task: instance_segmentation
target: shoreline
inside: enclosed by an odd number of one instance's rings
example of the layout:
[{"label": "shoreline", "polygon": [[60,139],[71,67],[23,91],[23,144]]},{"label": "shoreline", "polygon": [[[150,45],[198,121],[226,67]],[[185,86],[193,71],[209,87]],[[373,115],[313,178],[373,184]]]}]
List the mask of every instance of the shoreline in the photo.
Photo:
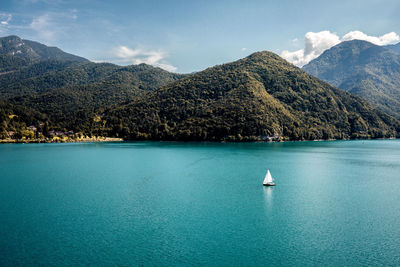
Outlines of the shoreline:
[{"label": "shoreline", "polygon": [[125,140],[121,138],[107,137],[97,138],[84,138],[78,139],[60,140],[38,139],[27,139],[23,140],[9,139],[0,139],[0,144],[17,144],[40,143],[44,144],[47,143],[87,143],[110,142],[160,142],[183,143],[244,143],[274,143],[297,142],[312,142],[335,141],[357,141],[380,140],[395,140],[400,138],[393,138],[395,137],[387,138],[380,138],[352,139],[330,139],[300,140],[291,140],[269,141],[215,141],[188,141],[166,140]]},{"label": "shoreline", "polygon": [[122,142],[126,141],[121,138],[105,137],[100,137],[98,138],[88,138],[74,139],[70,139],[62,140],[64,139],[59,140],[43,139],[2,139],[0,140],[0,144],[18,144],[39,143],[87,143],[108,142]]},{"label": "shoreline", "polygon": [[220,144],[229,143],[267,143],[265,144],[272,143],[278,143],[299,142],[318,142],[331,141],[329,142],[336,141],[363,141],[384,140],[399,140],[400,138],[397,138],[391,137],[389,138],[377,138],[355,139],[325,139],[303,140],[291,140],[269,141],[259,141],[261,140],[253,141],[217,141],[213,140],[209,141],[209,140],[196,141],[190,140],[192,141],[188,141],[166,140],[154,140],[150,139],[146,140],[141,139],[139,140],[122,140],[125,142],[150,142],[171,143],[222,143]]}]

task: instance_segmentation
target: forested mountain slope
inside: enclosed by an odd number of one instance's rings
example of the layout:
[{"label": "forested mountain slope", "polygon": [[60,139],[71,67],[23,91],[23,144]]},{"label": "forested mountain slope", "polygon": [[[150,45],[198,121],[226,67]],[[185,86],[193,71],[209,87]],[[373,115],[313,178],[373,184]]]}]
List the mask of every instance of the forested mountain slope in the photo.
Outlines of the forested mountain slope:
[{"label": "forested mountain slope", "polygon": [[290,140],[365,137],[387,137],[397,135],[400,122],[378,110],[370,104],[358,97],[345,92],[319,80],[270,52],[258,52],[235,62],[213,67],[189,76],[137,98],[128,104],[107,110],[103,118],[105,126],[103,130],[131,139],[186,140],[262,140],[267,136],[279,135]]},{"label": "forested mountain slope", "polygon": [[387,46],[378,46],[365,41],[353,40],[354,41],[343,42],[326,51],[320,56],[303,67],[305,71],[331,84],[349,92],[360,96],[388,114],[400,118],[400,54],[394,51],[400,45],[390,46],[392,49]]}]

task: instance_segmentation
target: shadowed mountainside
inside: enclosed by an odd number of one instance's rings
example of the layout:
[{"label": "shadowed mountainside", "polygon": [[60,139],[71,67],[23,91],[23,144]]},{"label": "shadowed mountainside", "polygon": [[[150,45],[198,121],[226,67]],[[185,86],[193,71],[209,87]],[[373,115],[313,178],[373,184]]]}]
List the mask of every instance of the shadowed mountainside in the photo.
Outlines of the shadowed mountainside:
[{"label": "shadowed mountainside", "polygon": [[320,56],[303,67],[305,71],[341,89],[360,96],[388,114],[400,118],[400,54],[394,51],[400,49],[400,45],[384,46],[378,46],[365,41],[353,40],[354,41],[343,42],[326,51]]}]

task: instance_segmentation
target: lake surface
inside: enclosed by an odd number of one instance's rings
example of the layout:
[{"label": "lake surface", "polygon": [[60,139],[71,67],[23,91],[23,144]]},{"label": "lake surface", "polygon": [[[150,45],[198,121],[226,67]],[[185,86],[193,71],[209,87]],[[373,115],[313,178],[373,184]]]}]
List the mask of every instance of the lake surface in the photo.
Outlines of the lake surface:
[{"label": "lake surface", "polygon": [[[232,144],[206,143],[163,143],[155,142],[76,144],[0,144],[0,265],[55,265],[60,266],[83,265],[229,265],[322,265],[327,266],[350,265],[396,265],[400,263],[400,140],[379,140],[375,141],[347,141]],[[272,188],[262,187],[262,181],[268,168],[278,184]]]}]

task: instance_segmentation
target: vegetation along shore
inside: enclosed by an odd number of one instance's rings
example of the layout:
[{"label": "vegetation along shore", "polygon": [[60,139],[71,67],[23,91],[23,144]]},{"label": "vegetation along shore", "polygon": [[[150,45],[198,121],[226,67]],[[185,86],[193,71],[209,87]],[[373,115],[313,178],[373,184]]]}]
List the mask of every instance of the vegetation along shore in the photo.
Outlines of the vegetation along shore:
[{"label": "vegetation along shore", "polygon": [[[66,53],[59,49],[13,36],[0,38],[0,139],[4,142],[69,142],[138,140],[187,141],[232,141],[237,142],[391,138],[400,137],[400,120],[395,117],[396,111],[390,113],[390,105],[378,105],[378,108],[360,96],[347,92],[317,78],[269,51],[257,52],[236,61],[208,68],[199,72],[188,74],[178,74],[145,64],[122,66],[106,63],[95,63],[83,58]],[[394,52],[384,50],[374,56],[390,57],[397,63],[399,56]],[[361,46],[368,50],[369,46],[359,42],[348,47]],[[316,69],[310,65],[305,69],[311,73]],[[374,59],[374,64],[380,63]]]}]

